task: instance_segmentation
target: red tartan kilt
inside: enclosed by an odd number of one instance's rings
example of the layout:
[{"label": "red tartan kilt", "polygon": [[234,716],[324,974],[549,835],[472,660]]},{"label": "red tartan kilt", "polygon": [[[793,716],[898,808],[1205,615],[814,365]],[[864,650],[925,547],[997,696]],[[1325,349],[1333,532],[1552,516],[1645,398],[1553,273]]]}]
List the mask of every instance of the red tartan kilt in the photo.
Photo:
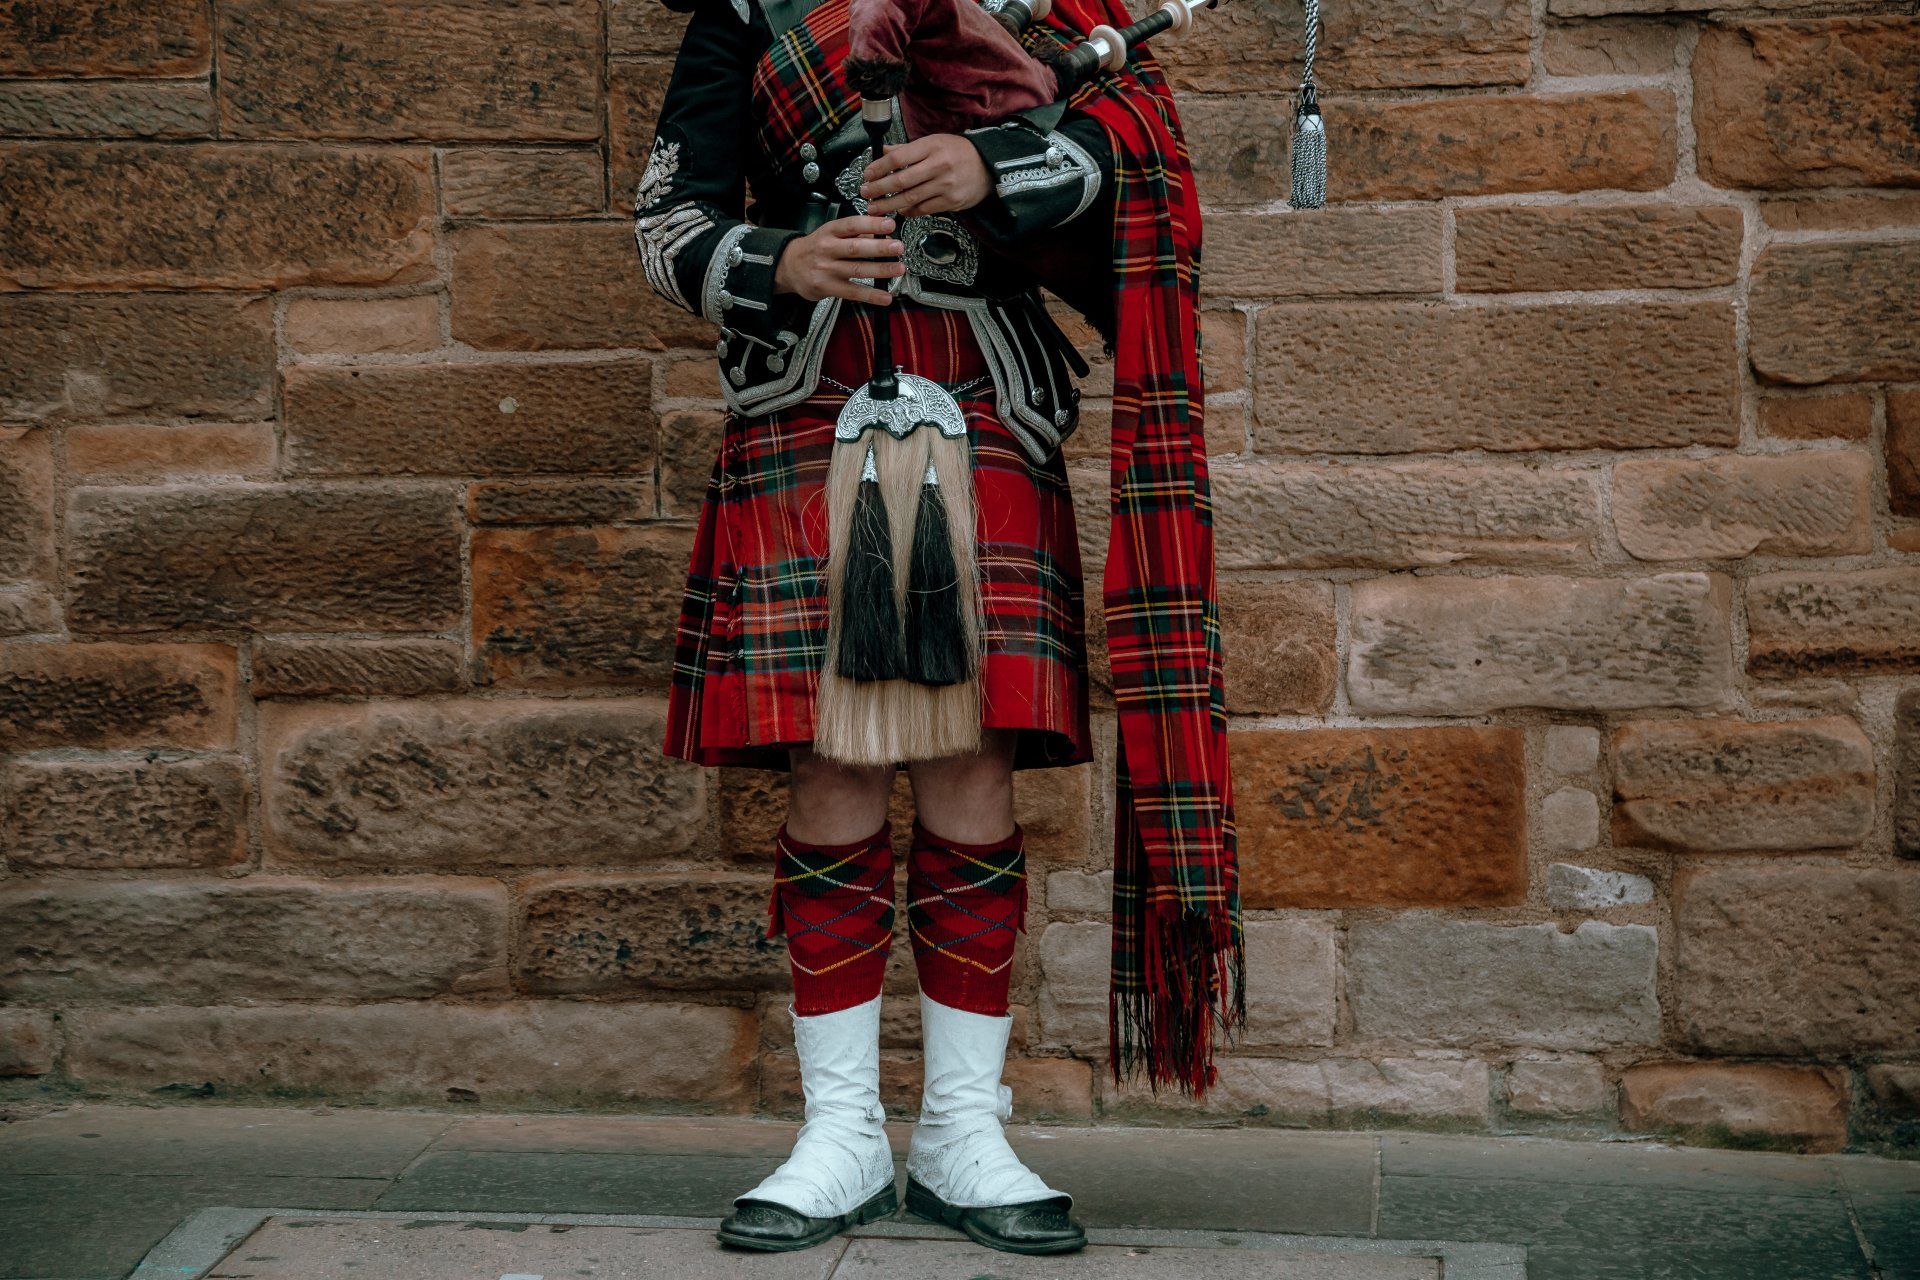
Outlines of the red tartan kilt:
[{"label": "red tartan kilt", "polygon": [[[784,411],[749,419],[729,415],[698,522],[679,624],[664,751],[699,763],[785,769],[788,747],[812,741],[816,679],[825,656],[825,483],[836,416],[847,395],[833,385],[858,386],[871,370],[871,327],[863,309],[847,307],[830,335],[816,395]],[[1090,758],[1082,573],[1071,497],[1062,456],[1035,467],[998,417],[987,367],[964,314],[898,303],[892,320],[895,357],[901,368],[956,387],[978,384],[960,395],[972,436],[984,605],[983,726],[1022,730],[1015,763],[1020,768],[1079,763]]]}]

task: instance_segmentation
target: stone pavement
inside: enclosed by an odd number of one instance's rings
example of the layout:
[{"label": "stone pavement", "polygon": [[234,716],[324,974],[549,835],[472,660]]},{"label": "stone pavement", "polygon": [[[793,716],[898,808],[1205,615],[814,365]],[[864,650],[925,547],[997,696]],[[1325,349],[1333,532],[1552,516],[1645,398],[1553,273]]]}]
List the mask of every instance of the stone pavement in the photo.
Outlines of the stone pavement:
[{"label": "stone pavement", "polygon": [[[324,1280],[339,1275],[404,1280],[708,1277],[1075,1279],[1097,1273],[1129,1280],[1206,1276],[1210,1280],[1771,1280],[1920,1278],[1920,1162],[1682,1149],[1651,1143],[1581,1143],[1546,1139],[1277,1130],[1017,1127],[1009,1131],[1025,1159],[1053,1184],[1073,1191],[1093,1245],[1078,1257],[1034,1260],[997,1253],[904,1215],[804,1254],[772,1259],[720,1250],[709,1231],[729,1199],[783,1158],[795,1126],[751,1119],[572,1115],[495,1115],[393,1110],[79,1105],[0,1125],[0,1280],[240,1280]],[[897,1152],[904,1152],[906,1126],[892,1125]]]}]

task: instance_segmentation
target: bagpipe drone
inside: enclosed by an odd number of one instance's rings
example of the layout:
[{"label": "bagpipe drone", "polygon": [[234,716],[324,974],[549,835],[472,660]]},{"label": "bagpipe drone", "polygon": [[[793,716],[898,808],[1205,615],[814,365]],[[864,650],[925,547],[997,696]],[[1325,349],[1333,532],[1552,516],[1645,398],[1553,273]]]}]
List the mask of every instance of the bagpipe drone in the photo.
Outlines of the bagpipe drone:
[{"label": "bagpipe drone", "polygon": [[[975,540],[976,512],[968,431],[963,407],[941,384],[895,366],[889,307],[870,304],[874,361],[868,382],[850,395],[837,419],[826,488],[829,537],[827,654],[818,692],[814,747],[825,756],[862,765],[974,752],[980,741],[980,643],[983,609]],[[871,155],[878,157],[893,125],[896,100],[906,134],[956,133],[1064,99],[1098,75],[1121,70],[1130,50],[1162,32],[1184,32],[1213,0],[1173,0],[1123,29],[1101,23],[1070,49],[1041,40],[1037,57],[1018,38],[1030,23],[1046,18],[1052,0],[1002,0],[992,12],[978,0],[850,0],[848,82],[862,96],[861,116]],[[1307,0],[1306,76],[1296,114],[1293,197],[1297,207],[1317,207],[1324,198],[1324,140],[1311,76],[1318,0]],[[896,237],[908,239],[908,215],[896,215]]]}]

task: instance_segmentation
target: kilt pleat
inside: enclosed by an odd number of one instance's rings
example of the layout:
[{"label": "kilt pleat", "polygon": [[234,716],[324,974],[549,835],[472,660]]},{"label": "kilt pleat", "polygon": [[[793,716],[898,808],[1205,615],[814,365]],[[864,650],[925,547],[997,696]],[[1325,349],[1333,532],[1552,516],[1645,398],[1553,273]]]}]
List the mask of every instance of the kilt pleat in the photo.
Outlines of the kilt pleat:
[{"label": "kilt pleat", "polygon": [[[817,678],[826,656],[826,480],[835,419],[850,387],[863,383],[871,366],[872,326],[864,309],[847,307],[829,338],[819,387],[811,398],[778,413],[750,418],[729,414],[698,518],[677,633],[664,748],[667,754],[705,764],[785,769],[788,749],[812,741]],[[896,301],[893,322],[895,356],[901,367],[954,388],[968,420],[977,495],[979,560],[983,576],[982,726],[1019,730],[1016,768],[1072,764],[1091,759],[1082,571],[1071,495],[1062,455],[1034,466],[999,417],[987,366],[964,314]]]}]

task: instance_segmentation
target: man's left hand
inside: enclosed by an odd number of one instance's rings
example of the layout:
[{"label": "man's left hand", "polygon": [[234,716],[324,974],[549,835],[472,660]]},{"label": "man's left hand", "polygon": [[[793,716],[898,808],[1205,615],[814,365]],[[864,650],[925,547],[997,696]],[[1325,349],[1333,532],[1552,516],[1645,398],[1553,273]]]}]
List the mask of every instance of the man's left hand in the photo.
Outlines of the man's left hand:
[{"label": "man's left hand", "polygon": [[956,134],[933,134],[889,147],[863,171],[860,195],[868,201],[866,212],[871,215],[914,215],[968,210],[986,199],[992,190],[984,161],[971,142]]}]

